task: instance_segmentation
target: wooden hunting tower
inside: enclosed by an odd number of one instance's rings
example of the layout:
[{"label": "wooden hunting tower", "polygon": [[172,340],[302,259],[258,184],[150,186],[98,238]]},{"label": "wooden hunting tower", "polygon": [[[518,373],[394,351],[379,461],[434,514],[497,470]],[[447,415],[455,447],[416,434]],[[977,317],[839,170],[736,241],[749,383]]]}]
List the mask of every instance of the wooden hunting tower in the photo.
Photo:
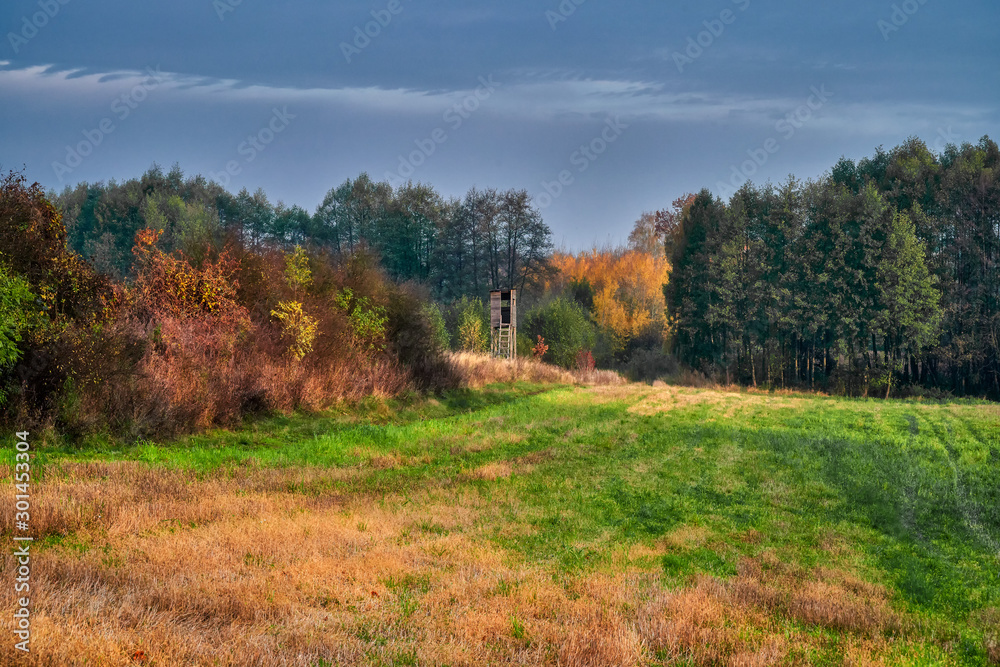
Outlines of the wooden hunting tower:
[{"label": "wooden hunting tower", "polygon": [[517,323],[516,310],[516,290],[492,290],[490,295],[491,333],[491,353],[496,356],[512,359],[516,357],[516,327]]}]

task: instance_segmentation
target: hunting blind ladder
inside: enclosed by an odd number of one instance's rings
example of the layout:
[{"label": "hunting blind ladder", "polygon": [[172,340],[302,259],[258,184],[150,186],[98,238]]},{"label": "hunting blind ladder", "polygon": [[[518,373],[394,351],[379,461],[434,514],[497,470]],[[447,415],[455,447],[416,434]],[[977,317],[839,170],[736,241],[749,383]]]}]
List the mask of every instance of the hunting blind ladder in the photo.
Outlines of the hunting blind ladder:
[{"label": "hunting blind ladder", "polygon": [[491,353],[495,356],[511,359],[516,358],[516,290],[494,290],[490,292],[491,336]]}]

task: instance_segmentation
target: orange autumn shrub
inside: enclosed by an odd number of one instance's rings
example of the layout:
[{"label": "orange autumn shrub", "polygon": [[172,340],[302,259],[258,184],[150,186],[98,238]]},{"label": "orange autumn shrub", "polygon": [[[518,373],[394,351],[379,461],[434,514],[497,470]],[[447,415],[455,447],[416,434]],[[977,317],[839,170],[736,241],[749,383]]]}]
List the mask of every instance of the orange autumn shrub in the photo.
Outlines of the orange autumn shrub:
[{"label": "orange autumn shrub", "polygon": [[624,349],[632,340],[645,335],[661,336],[666,324],[664,309],[663,286],[667,280],[668,264],[664,254],[653,254],[640,250],[599,250],[595,249],[574,255],[556,252],[551,260],[558,273],[547,287],[555,291],[561,291],[574,284],[588,283],[592,292],[592,317],[600,329],[611,339],[614,351]]},{"label": "orange autumn shrub", "polygon": [[246,310],[236,302],[237,283],[235,277],[238,262],[231,258],[229,250],[223,250],[215,260],[206,259],[198,269],[180,252],[170,256],[155,246],[161,232],[145,228],[136,234],[133,252],[137,261],[138,277],[131,291],[132,297],[137,307],[146,310],[151,317],[164,316],[183,318],[201,315],[226,315],[240,317],[246,314]]}]

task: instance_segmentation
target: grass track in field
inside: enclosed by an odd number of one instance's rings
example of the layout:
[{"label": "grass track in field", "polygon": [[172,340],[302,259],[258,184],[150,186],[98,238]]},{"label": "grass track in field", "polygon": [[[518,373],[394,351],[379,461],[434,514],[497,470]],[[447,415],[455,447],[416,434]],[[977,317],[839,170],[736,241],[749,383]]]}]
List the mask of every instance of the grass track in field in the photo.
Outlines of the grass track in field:
[{"label": "grass track in field", "polygon": [[[164,444],[102,445],[45,451],[45,473],[34,492],[36,527],[50,536],[41,561],[53,574],[38,585],[54,587],[42,606],[85,650],[113,665],[146,637],[159,637],[162,646],[143,645],[148,654],[213,664],[203,653],[211,638],[236,656],[218,664],[305,664],[479,664],[485,662],[536,664],[652,664],[687,660],[687,664],[842,664],[848,654],[856,664],[982,664],[1000,659],[995,626],[1000,619],[1000,409],[990,404],[934,404],[633,386],[586,389],[522,386],[456,393],[441,399],[372,403],[321,419],[301,417],[268,420],[236,433],[213,433]],[[68,603],[85,585],[131,607],[136,618],[100,622]],[[224,546],[202,564],[177,554],[214,538]],[[86,638],[93,622],[107,623],[103,644]],[[214,577],[221,567],[246,588],[220,584]],[[294,578],[297,593],[272,591],[284,576]],[[43,638],[38,658],[66,654]],[[196,591],[209,598],[193,611],[185,598]],[[235,622],[228,635],[212,625],[218,616]],[[241,637],[255,637],[256,654],[239,648]],[[137,580],[155,588],[135,595]],[[276,551],[267,545],[286,540],[289,548]],[[192,572],[178,583],[183,561]],[[185,646],[180,625],[194,634]]]}]

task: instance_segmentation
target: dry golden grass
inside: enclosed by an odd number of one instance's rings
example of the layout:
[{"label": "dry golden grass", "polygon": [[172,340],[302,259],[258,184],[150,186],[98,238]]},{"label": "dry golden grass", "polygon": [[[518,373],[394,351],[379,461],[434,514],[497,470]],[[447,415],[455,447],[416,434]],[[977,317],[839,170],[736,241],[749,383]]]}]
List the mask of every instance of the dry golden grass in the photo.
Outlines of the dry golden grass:
[{"label": "dry golden grass", "polygon": [[461,379],[462,385],[471,388],[479,388],[492,383],[523,381],[529,382],[573,384],[575,380],[571,373],[555,366],[523,358],[508,360],[487,355],[464,352],[448,353],[447,358],[456,373]]},{"label": "dry golden grass", "polygon": [[587,389],[587,393],[590,401],[596,404],[624,401],[635,402],[650,394],[653,390],[649,385],[626,383],[624,384],[616,384],[598,385]]},{"label": "dry golden grass", "polygon": [[[331,482],[351,479],[363,474],[358,468],[299,467],[291,468],[239,468],[214,473],[209,479],[199,479],[194,472],[152,467],[138,462],[58,463],[47,468],[45,482],[32,488],[31,525],[37,536],[66,535],[80,531],[122,535],[155,529],[166,523],[179,524],[202,523],[254,515],[276,502],[286,507],[302,499],[297,495],[311,487],[321,487]],[[13,533],[14,497],[4,493],[0,498],[0,533]],[[13,473],[9,464],[0,468],[8,479]]]},{"label": "dry golden grass", "polygon": [[511,360],[494,357],[489,355],[464,352],[448,353],[447,358],[454,371],[461,379],[462,386],[470,388],[480,388],[489,384],[520,381],[538,383],[601,385],[625,384],[625,380],[617,372],[606,370],[579,371],[571,372],[553,365],[521,357]]},{"label": "dry golden grass", "polygon": [[601,369],[594,369],[592,370],[577,370],[573,371],[574,378],[578,384],[599,386],[618,385],[622,385],[627,384],[627,380],[617,372],[611,370]]},{"label": "dry golden grass", "polygon": [[[174,530],[124,534],[115,520],[113,541],[92,533],[89,550],[82,554],[71,548],[51,549],[35,559],[33,654],[21,664],[54,665],[127,665],[139,650],[156,665],[310,665],[321,657],[336,664],[364,664],[412,652],[420,662],[474,665],[496,662],[544,665],[551,650],[565,657],[564,664],[633,664],[640,644],[621,613],[606,608],[604,593],[618,590],[611,581],[585,597],[571,596],[542,572],[508,564],[507,556],[464,533],[475,521],[479,497],[447,495],[438,497],[425,496],[409,506],[364,504],[322,509],[298,507],[279,497],[258,498],[255,514]],[[619,662],[586,662],[594,656],[617,657]],[[515,638],[514,619],[523,624],[524,635]],[[10,646],[0,648],[3,659],[13,659]]]},{"label": "dry golden grass", "polygon": [[[492,546],[480,532],[490,501],[464,485],[378,501],[287,493],[287,487],[364,474],[362,468],[340,471],[307,468],[236,471],[211,479],[129,463],[80,463],[51,470],[33,498],[42,533],[75,532],[74,541],[37,553],[33,561],[33,653],[15,659],[23,665],[133,665],[138,654],[150,665],[316,665],[320,659],[336,665],[380,664],[402,657],[421,664],[614,665],[648,665],[656,655],[703,665],[773,665],[821,640],[788,627],[783,618],[847,632],[856,664],[873,664],[889,643],[884,634],[902,629],[884,590],[835,570],[798,571],[771,557],[741,562],[738,576],[724,582],[703,576],[680,590],[667,591],[656,574],[636,565],[557,577],[543,564],[530,563]],[[491,463],[473,471],[472,477],[489,480],[506,477],[546,456],[542,452],[530,460]],[[665,540],[670,545],[702,544],[712,536],[695,527],[672,532]],[[0,645],[0,664],[15,661],[10,641]],[[0,576],[13,577],[13,563],[7,559]],[[10,619],[12,600],[6,599],[0,612]],[[4,504],[0,516],[14,516]]]},{"label": "dry golden grass", "polygon": [[827,571],[795,572],[778,564],[766,569],[759,560],[743,559],[740,564],[738,576],[724,582],[710,577],[700,577],[694,585],[673,593],[664,593],[648,603],[638,625],[645,645],[660,651],[671,659],[692,661],[697,664],[770,665],[781,663],[791,653],[802,653],[807,647],[818,648],[814,636],[785,628],[782,619],[791,619],[807,624],[850,633],[859,660],[874,660],[890,640],[885,638],[887,632],[899,632],[902,624],[889,605],[883,589],[860,582],[845,573]]},{"label": "dry golden grass", "polygon": [[513,466],[508,462],[502,461],[500,462],[493,462],[482,466],[476,469],[471,473],[470,477],[474,479],[493,481],[502,478],[510,477],[513,472]]},{"label": "dry golden grass", "polygon": [[686,548],[704,545],[713,534],[706,527],[698,526],[682,525],[678,528],[673,530],[662,538],[664,545],[669,548]]},{"label": "dry golden grass", "polygon": [[761,390],[733,385],[717,385],[693,386],[680,383],[668,384],[660,379],[650,384],[629,383],[607,386],[595,386],[589,391],[595,402],[614,402],[627,400],[632,404],[629,409],[631,413],[648,416],[694,405],[709,405],[719,407],[719,416],[732,417],[738,412],[768,410],[779,408],[800,408],[808,405],[814,397],[824,395],[817,392],[806,394],[798,390]]}]

